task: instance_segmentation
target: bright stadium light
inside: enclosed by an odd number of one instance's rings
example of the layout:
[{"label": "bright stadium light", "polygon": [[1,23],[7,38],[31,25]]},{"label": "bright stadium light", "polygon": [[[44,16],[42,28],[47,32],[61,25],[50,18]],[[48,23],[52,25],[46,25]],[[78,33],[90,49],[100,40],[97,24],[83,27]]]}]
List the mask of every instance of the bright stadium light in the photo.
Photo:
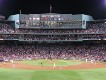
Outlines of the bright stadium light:
[{"label": "bright stadium light", "polygon": [[104,0],[104,4],[106,8],[106,0]]},{"label": "bright stadium light", "polygon": [[32,19],[35,20],[35,18]]}]

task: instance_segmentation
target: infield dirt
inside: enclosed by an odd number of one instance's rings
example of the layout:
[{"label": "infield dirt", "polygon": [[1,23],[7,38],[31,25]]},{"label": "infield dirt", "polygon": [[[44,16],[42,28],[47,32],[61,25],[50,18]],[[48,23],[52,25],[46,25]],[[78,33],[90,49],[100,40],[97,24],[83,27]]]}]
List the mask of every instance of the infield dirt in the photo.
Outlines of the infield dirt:
[{"label": "infield dirt", "polygon": [[63,66],[56,66],[56,68],[53,68],[53,66],[42,66],[44,67],[41,66],[29,65],[21,63],[14,63],[16,64],[9,63],[5,63],[7,64],[0,63],[0,68],[14,68],[19,69],[32,70],[71,70],[84,69],[89,69],[102,68],[106,68],[106,63],[98,63],[94,64],[90,63],[82,63],[77,65]]}]

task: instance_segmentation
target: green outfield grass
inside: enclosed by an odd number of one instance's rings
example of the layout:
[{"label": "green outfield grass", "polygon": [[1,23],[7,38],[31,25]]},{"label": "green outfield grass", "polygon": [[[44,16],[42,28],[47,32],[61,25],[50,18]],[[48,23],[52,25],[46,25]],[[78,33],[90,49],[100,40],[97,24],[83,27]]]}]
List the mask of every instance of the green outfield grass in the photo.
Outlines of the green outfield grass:
[{"label": "green outfield grass", "polygon": [[106,68],[102,69],[97,69],[83,70],[72,70],[64,71],[66,70],[62,71],[63,70],[59,71],[52,71],[54,70],[50,71],[45,71],[41,70],[43,71],[31,70],[25,70],[11,69],[0,69],[0,80],[106,80]]},{"label": "green outfield grass", "polygon": [[[85,70],[87,69],[79,70],[22,70],[14,68],[15,69],[8,69],[0,68],[0,80],[106,80],[106,68],[98,69],[90,69],[88,70],[89,69]],[[44,66],[53,66],[54,61],[56,64],[56,66],[61,65],[65,66],[66,65],[75,65],[83,63],[82,61],[78,61],[66,60],[53,60],[52,62],[49,60],[32,60],[30,61],[16,61],[17,64],[17,62],[20,63],[24,63],[30,65],[41,65],[41,61],[42,62]]]},{"label": "green outfield grass", "polygon": [[51,60],[53,61],[49,60],[43,60],[45,59],[41,60],[32,60],[28,61],[30,60],[23,61],[19,61],[19,63],[22,63],[30,65],[37,65],[41,66],[41,63],[43,63],[43,66],[53,66],[55,62],[56,66],[61,66],[59,65],[64,66],[73,65],[77,65],[82,63],[82,61],[78,61],[68,60]]}]

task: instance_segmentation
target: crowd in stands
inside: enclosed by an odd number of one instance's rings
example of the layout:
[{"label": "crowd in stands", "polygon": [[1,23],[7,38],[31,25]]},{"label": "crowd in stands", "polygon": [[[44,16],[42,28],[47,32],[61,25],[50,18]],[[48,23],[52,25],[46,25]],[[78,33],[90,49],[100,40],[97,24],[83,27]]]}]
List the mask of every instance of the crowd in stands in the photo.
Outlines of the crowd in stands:
[{"label": "crowd in stands", "polygon": [[[101,43],[91,44],[90,45],[88,44],[83,45],[75,44],[74,45],[68,44],[67,45],[61,44],[46,45],[38,44],[27,44],[21,45],[17,44],[13,45],[12,43],[10,44],[0,44],[0,59],[3,58],[5,60],[12,60],[10,59],[17,60],[23,60],[40,59],[78,59],[83,60],[87,59],[89,60],[93,59],[97,61],[101,61],[106,60],[106,44],[99,44]],[[13,34],[0,34],[0,39],[15,39],[32,40],[39,40],[37,41],[44,40],[42,41],[49,40],[78,40],[80,38],[87,40],[85,39],[97,39],[101,40],[106,39],[106,34],[78,34],[58,35],[52,35],[50,34],[71,33],[106,33],[106,23],[90,23],[87,25],[87,29],[79,29],[81,30],[75,29],[76,30],[70,29],[60,29],[62,30],[57,29],[53,30],[49,29],[16,29],[9,24],[7,23],[1,23],[0,21],[0,33],[29,33],[40,34],[39,36],[37,35],[33,35]],[[51,35],[40,35],[46,33]],[[41,24],[42,27],[44,27],[47,25]],[[62,27],[63,23],[59,23],[58,27],[60,24]],[[51,26],[51,23],[49,27],[53,27],[55,25]],[[74,26],[75,28],[75,23]],[[69,24],[68,26],[70,26]],[[71,26],[73,26],[72,24]]]},{"label": "crowd in stands", "polygon": [[0,37],[1,41],[2,39],[6,40],[10,39],[11,41],[12,39],[15,40],[17,39],[18,40],[22,39],[20,40],[28,40],[32,41],[30,40],[34,41],[32,40],[37,41],[49,41],[51,40],[54,41],[52,40],[56,41],[54,40],[58,41],[59,39],[59,41],[63,40],[67,41],[65,40],[70,40],[68,41],[73,40],[106,40],[106,34],[85,34],[81,35],[83,34],[77,35],[72,34],[70,35],[27,35],[29,34],[25,35],[13,34],[7,34],[9,35],[4,34],[0,35]]},{"label": "crowd in stands", "polygon": [[48,29],[44,30],[40,29],[36,30],[38,29],[15,29],[14,27],[7,23],[0,23],[0,33],[37,33],[41,34],[48,33],[46,34],[50,33],[52,34],[55,33],[53,34],[57,33],[56,34],[60,33],[58,34],[63,33],[105,33],[106,31],[106,23],[88,23],[87,28],[88,29],[66,29],[68,30],[64,29],[60,30],[62,29],[55,29],[51,30],[53,29]]},{"label": "crowd in stands", "polygon": [[88,24],[88,31],[85,32],[89,33],[102,33],[106,32],[106,23],[96,23],[94,24],[90,23],[92,24]]},{"label": "crowd in stands", "polygon": [[0,44],[0,57],[2,57],[2,59],[7,60],[7,61],[12,59],[13,60],[27,60],[42,59],[64,59],[79,60],[87,60],[85,59],[92,60],[101,61],[106,60],[106,44],[104,44],[100,45],[99,43],[93,44],[76,44],[78,43],[74,44],[66,44],[68,45],[64,44],[51,44],[53,45],[49,44],[26,44],[22,45],[21,43],[21,45],[17,44],[13,45],[12,43],[10,44]]},{"label": "crowd in stands", "polygon": [[15,33],[15,29],[10,25],[6,23],[0,23],[0,33]]},{"label": "crowd in stands", "polygon": [[45,35],[47,36],[43,36],[39,35],[41,36],[31,35],[25,35],[24,38],[24,40],[43,40],[41,41],[50,40],[78,40],[78,36],[76,35],[55,35],[49,36]]},{"label": "crowd in stands", "polygon": [[19,35],[13,34],[10,35],[10,34],[6,35],[0,35],[0,39],[14,39],[12,40],[16,39],[19,39]]},{"label": "crowd in stands", "polygon": [[105,40],[106,38],[106,34],[85,34],[87,35],[83,35],[83,40],[89,40],[87,39],[92,40]]},{"label": "crowd in stands", "polygon": [[89,24],[87,27],[87,29],[79,29],[81,30],[75,29],[69,29],[65,30],[67,29],[62,30],[56,29],[58,30],[54,29],[56,30],[46,30],[38,29],[40,30],[30,29],[20,29],[19,32],[22,33],[43,33],[41,34],[48,33],[53,33],[51,34],[56,33],[105,33],[106,31],[106,24],[102,23],[99,23],[95,24]]},{"label": "crowd in stands", "polygon": [[47,29],[49,30],[45,29],[47,30],[40,29],[36,30],[38,29],[17,29],[13,28],[10,24],[6,23],[0,23],[0,33],[8,33],[5,35],[0,35],[0,39],[19,39],[21,38],[25,40],[43,40],[41,41],[48,40],[78,40],[80,38],[84,39],[82,40],[94,39],[103,40],[101,39],[106,39],[106,35],[100,35],[94,34],[90,35],[92,34],[81,35],[83,36],[79,35],[75,35],[73,34],[64,36],[66,35],[57,36],[59,35],[57,35],[42,36],[27,35],[22,36],[18,35],[14,35],[16,34],[12,35],[8,34],[9,33],[26,33],[41,34],[46,34],[48,35],[48,33],[53,34],[58,34],[63,33],[61,34],[67,33],[65,34],[70,33],[101,33],[106,32],[106,24],[104,23],[96,23],[94,24],[90,23],[86,30],[81,30],[83,29],[79,30],[75,29],[76,30],[70,29],[71,30],[67,29],[68,30],[64,29],[66,30],[62,29],[54,29],[56,30],[49,29],[51,30]]}]

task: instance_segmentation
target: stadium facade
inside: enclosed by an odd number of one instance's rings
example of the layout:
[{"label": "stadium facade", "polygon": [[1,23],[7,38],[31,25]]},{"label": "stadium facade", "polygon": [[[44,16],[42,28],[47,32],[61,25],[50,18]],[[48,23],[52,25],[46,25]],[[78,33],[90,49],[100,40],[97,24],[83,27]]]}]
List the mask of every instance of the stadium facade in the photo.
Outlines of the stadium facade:
[{"label": "stadium facade", "polygon": [[[105,20],[94,20],[92,16],[88,15],[80,14],[73,15],[71,14],[63,14],[49,13],[45,13],[43,14],[18,14],[9,16],[8,20],[5,22],[10,22],[12,26],[14,31],[10,33],[2,33],[2,35],[9,35],[13,37],[12,40],[25,41],[42,42],[74,42],[78,41],[93,40],[105,40],[106,36],[105,30],[106,28],[106,24]],[[31,39],[27,38],[30,37]],[[3,40],[5,40],[4,38]],[[98,26],[99,25],[101,26]]]},{"label": "stadium facade", "polygon": [[106,24],[105,20],[94,20],[92,16],[81,14],[74,15],[70,14],[62,14],[51,13],[47,13],[43,14],[18,14],[9,16],[8,20],[4,20],[5,17],[1,17],[0,23],[7,23],[7,25],[10,25],[10,30],[9,32],[4,29],[5,31],[2,30],[0,34],[3,36],[5,35],[7,37],[9,34],[9,38],[1,38],[1,40],[11,40],[26,41],[43,42],[69,42],[74,41],[72,42],[76,41],[93,40],[106,40]]}]

